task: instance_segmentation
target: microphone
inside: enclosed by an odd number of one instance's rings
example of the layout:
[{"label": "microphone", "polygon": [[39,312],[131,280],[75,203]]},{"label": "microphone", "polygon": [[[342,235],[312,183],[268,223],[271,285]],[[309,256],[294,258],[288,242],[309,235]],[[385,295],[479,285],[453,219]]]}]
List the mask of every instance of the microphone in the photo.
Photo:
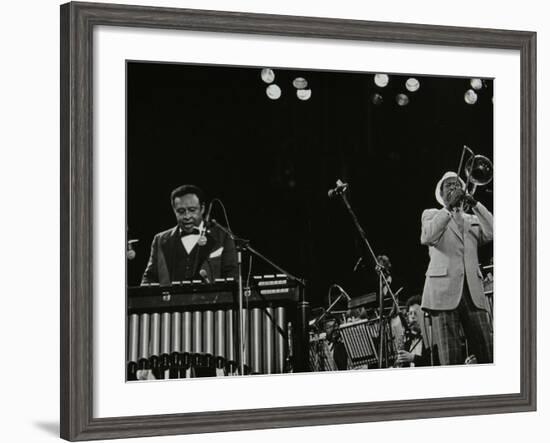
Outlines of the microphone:
[{"label": "microphone", "polygon": [[328,197],[331,198],[335,197],[335,196],[343,194],[347,189],[349,185],[347,183],[343,183],[339,178],[336,182],[336,187],[328,191]]},{"label": "microphone", "polygon": [[207,213],[205,219],[205,225],[209,223],[211,215],[211,213],[213,205],[213,201],[211,201],[208,207]]},{"label": "microphone", "polygon": [[200,246],[204,246],[207,242],[206,234],[207,230],[207,227],[210,221],[210,218],[213,205],[213,202],[210,202],[205,219],[203,221],[203,228],[201,229],[200,236],[198,241],[198,245]]},{"label": "microphone", "polygon": [[204,283],[209,284],[211,283],[208,277],[208,274],[206,270],[204,269],[200,269],[199,274]]},{"label": "microphone", "polygon": [[136,252],[133,245],[140,241],[137,239],[132,239],[134,240],[129,240],[127,241],[127,245],[126,256],[128,260],[134,260],[136,256]]},{"label": "microphone", "polygon": [[353,269],[353,272],[356,272],[358,269],[363,260],[363,257],[360,257],[357,261]]},{"label": "microphone", "polygon": [[342,293],[346,298],[349,303],[351,301],[351,297],[343,290],[342,289]]},{"label": "microphone", "polygon": [[351,299],[351,298],[343,288],[337,284],[333,284],[332,286],[333,288],[337,288],[339,290],[340,294],[345,296],[348,301],[348,303]]}]

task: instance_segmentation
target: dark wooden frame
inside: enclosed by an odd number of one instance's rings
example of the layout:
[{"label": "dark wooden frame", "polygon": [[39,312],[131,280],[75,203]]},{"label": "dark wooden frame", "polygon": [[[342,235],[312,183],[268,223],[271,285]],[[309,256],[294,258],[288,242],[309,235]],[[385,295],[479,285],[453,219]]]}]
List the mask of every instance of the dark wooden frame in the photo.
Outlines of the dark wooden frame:
[{"label": "dark wooden frame", "polygon": [[[530,32],[317,18],[86,3],[70,3],[61,6],[61,346],[61,437],[70,440],[84,440],[314,425],[529,411],[536,410],[536,33]],[[517,394],[310,406],[269,409],[105,418],[94,418],[92,414],[93,390],[92,355],[93,252],[92,243],[93,208],[92,139],[92,30],[97,25],[191,30],[371,41],[519,50],[521,61],[521,325],[521,392]]]}]

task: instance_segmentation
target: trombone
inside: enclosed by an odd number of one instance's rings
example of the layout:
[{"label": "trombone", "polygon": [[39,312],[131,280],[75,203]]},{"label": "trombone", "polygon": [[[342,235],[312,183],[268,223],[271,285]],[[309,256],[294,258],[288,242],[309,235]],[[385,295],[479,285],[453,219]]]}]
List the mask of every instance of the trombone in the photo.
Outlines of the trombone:
[{"label": "trombone", "polygon": [[[464,173],[466,177],[466,183],[464,191],[473,196],[478,186],[484,186],[491,182],[493,178],[493,163],[485,156],[479,154],[477,155],[467,146],[464,144],[457,173],[457,185],[459,184],[460,174],[464,163]],[[467,152],[469,154],[469,158],[464,162],[466,154]],[[471,184],[471,190],[469,188]]]}]

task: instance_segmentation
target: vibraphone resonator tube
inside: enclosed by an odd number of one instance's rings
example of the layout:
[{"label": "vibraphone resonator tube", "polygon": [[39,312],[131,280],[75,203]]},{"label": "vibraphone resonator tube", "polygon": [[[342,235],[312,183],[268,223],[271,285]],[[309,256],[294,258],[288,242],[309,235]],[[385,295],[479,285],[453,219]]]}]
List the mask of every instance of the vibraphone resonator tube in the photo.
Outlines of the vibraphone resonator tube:
[{"label": "vibraphone resonator tube", "polygon": [[[238,375],[238,332],[239,312],[235,308],[236,286],[233,281],[217,281],[212,284],[192,282],[181,282],[168,288],[156,285],[128,288],[128,319],[127,380],[150,379],[172,379],[207,376],[225,376]],[[244,326],[243,361],[246,374],[274,374],[295,370],[295,362],[290,366],[290,362],[296,354],[294,348],[305,349],[303,344],[298,345],[291,333],[293,323],[303,321],[303,313],[299,312],[300,293],[296,287],[279,276],[267,276],[275,278],[255,278],[245,302],[246,307],[241,313]],[[154,377],[143,377],[143,373],[150,373]],[[301,326],[295,325],[294,330],[302,330]]]}]

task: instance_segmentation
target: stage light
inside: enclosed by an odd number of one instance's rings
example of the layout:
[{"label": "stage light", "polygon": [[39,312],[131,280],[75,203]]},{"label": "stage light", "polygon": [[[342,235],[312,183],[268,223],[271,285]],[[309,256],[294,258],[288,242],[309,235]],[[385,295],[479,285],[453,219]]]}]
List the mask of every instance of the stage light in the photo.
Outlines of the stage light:
[{"label": "stage light", "polygon": [[275,78],[275,75],[273,70],[269,68],[263,68],[261,72],[261,78],[265,83],[269,83],[268,84],[273,82]]},{"label": "stage light", "polygon": [[281,90],[279,86],[275,84],[270,84],[266,89],[266,93],[269,98],[273,100],[276,100],[280,98],[281,94]]},{"label": "stage light", "polygon": [[464,95],[464,99],[467,104],[472,105],[476,103],[478,98],[477,94],[472,89],[468,89]]},{"label": "stage light", "polygon": [[374,93],[371,97],[371,100],[374,105],[379,105],[383,103],[383,99],[382,95],[378,93]]},{"label": "stage light", "polygon": [[312,93],[311,89],[298,89],[296,92],[298,99],[305,101],[310,99]]},{"label": "stage light", "polygon": [[481,79],[477,78],[474,78],[470,80],[470,84],[473,89],[475,90],[479,90],[482,88],[483,84]]},{"label": "stage light", "polygon": [[307,80],[301,77],[298,77],[293,80],[293,86],[297,89],[305,89],[308,85],[308,84]]},{"label": "stage light", "polygon": [[400,106],[405,106],[409,103],[409,99],[407,95],[402,93],[398,94],[397,93],[396,100],[397,104]]},{"label": "stage light", "polygon": [[375,74],[374,79],[374,83],[379,87],[386,87],[389,82],[389,76],[386,74]]},{"label": "stage light", "polygon": [[411,92],[414,92],[418,90],[420,86],[420,85],[419,81],[415,78],[410,78],[406,81],[405,85],[407,90]]}]

